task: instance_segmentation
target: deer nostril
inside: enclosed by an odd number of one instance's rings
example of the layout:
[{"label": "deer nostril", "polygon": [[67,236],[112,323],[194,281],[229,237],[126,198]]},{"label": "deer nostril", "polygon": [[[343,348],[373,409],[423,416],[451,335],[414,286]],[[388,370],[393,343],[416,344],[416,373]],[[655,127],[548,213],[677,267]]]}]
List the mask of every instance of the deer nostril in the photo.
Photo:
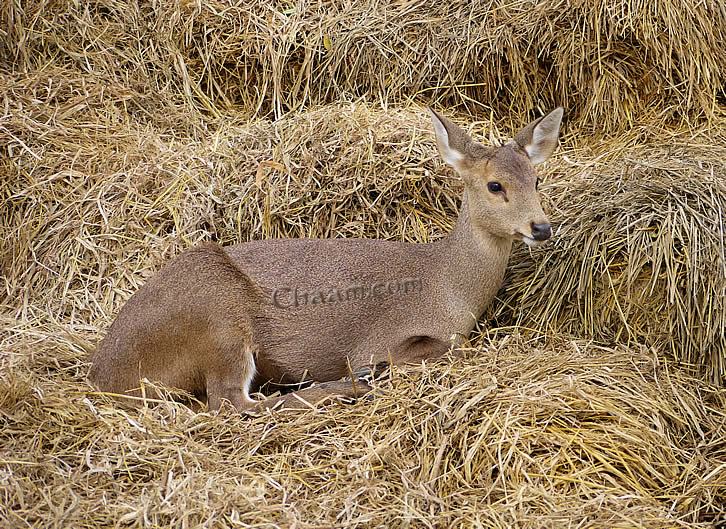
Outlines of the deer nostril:
[{"label": "deer nostril", "polygon": [[542,241],[546,240],[550,238],[552,233],[551,231],[551,227],[549,223],[544,223],[538,224],[532,223],[531,226],[532,235],[533,239],[538,241]]}]

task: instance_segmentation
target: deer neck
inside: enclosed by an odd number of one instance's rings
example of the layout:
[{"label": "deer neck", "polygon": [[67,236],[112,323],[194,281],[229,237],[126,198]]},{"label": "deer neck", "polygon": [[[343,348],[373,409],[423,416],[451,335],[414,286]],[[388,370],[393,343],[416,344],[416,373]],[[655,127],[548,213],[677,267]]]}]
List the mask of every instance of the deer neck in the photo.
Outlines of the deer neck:
[{"label": "deer neck", "polygon": [[471,328],[487,306],[492,300],[503,283],[506,268],[512,248],[512,239],[496,236],[476,226],[472,221],[467,191],[463,195],[459,215],[454,229],[438,243],[437,256],[441,265],[438,271],[438,281],[446,294],[459,310],[466,312],[471,316]]}]

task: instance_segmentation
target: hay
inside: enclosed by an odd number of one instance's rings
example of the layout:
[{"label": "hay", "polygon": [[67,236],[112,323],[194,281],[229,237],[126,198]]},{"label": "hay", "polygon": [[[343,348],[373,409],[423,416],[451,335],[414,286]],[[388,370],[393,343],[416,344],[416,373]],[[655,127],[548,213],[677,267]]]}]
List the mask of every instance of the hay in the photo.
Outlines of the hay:
[{"label": "hay", "polygon": [[[670,363],[670,357],[694,364],[695,372],[722,383],[724,371],[724,122],[718,106],[725,62],[723,5],[584,1],[573,4],[488,3],[362,2],[341,8],[326,2],[273,4],[258,2],[25,2],[14,0],[0,12],[0,271],[0,526],[414,527],[706,527],[724,522],[726,498],[726,392]],[[558,228],[556,241],[531,254],[520,248],[493,318],[501,328],[474,337],[471,356],[394,372],[378,385],[374,400],[315,412],[244,417],[195,413],[172,401],[130,412],[85,385],[86,359],[119,307],[166,260],[199,240],[235,241],[274,236],[375,237],[424,242],[446,234],[455,216],[459,183],[438,160],[427,116],[417,105],[382,106],[411,99],[445,101],[507,117],[502,126],[510,132],[533,107],[566,103],[571,118],[565,150],[546,169],[552,175],[542,188]],[[616,138],[580,138],[584,130],[627,130],[635,120],[649,125]],[[502,138],[491,122],[469,125],[477,136]],[[264,117],[332,100],[272,122]],[[556,335],[563,332],[593,337],[607,346]],[[693,123],[672,128],[652,125],[668,119]],[[385,104],[341,103],[360,95]]]},{"label": "hay", "polygon": [[719,384],[726,382],[726,241],[726,126],[708,130],[686,130],[677,132],[660,129],[655,124],[599,146],[586,157],[573,152],[568,174],[554,174],[543,189],[553,211],[556,225],[554,243],[532,251],[520,247],[513,257],[509,284],[500,295],[502,304],[494,308],[499,321],[556,333],[565,333],[610,342],[651,344],[659,350],[669,351],[678,359]]},{"label": "hay", "polygon": [[[607,347],[561,338],[529,339],[496,335],[475,340],[471,357],[393,373],[372,401],[299,415],[281,414],[250,419],[196,414],[174,402],[131,412],[95,393],[84,383],[87,356],[120,304],[171,255],[202,238],[225,243],[254,236],[377,236],[423,241],[443,235],[451,224],[458,184],[438,161],[424,111],[416,108],[381,111],[362,104],[323,107],[273,123],[230,124],[197,139],[176,137],[177,132],[107,118],[117,110],[42,99],[43,92],[26,90],[28,79],[6,80],[4,104],[15,109],[1,121],[10,155],[3,158],[2,212],[4,280],[0,346],[0,522],[3,527],[63,525],[209,526],[352,527],[478,525],[532,527],[707,527],[721,518],[726,500],[725,393],[664,362],[661,351],[636,345]],[[656,130],[607,159],[584,148],[566,152],[547,169],[556,175],[541,187],[560,223],[558,241],[534,257],[549,274],[547,255],[566,270],[577,258],[579,231],[566,221],[569,213],[601,208],[612,224],[630,206],[631,196],[611,210],[619,195],[583,202],[584,183],[598,176],[605,191],[626,160],[647,160],[643,153],[666,133]],[[672,135],[670,155],[661,164],[677,164],[703,185],[715,157],[714,136]],[[674,281],[717,287],[718,262],[712,268],[677,267]],[[697,227],[710,203],[694,206],[692,193],[673,187],[680,213]],[[537,286],[540,276],[526,259],[513,271],[514,287]],[[645,190],[659,189],[659,172],[628,171],[624,180]],[[714,239],[697,230],[704,260],[717,247]],[[56,79],[70,95],[81,85],[83,79]],[[519,296],[523,314],[531,317],[533,296]],[[474,126],[478,135],[499,135],[487,123]],[[659,303],[670,284],[659,282],[652,297]],[[575,293],[579,278],[563,274]],[[687,276],[698,269],[701,284]],[[653,330],[630,324],[639,333]]]},{"label": "hay", "polygon": [[707,527],[723,515],[726,486],[724,431],[726,394],[665,365],[647,349],[609,349],[575,341],[527,341],[512,336],[477,343],[478,352],[470,357],[392,373],[390,381],[379,383],[374,401],[331,406],[322,411],[268,415],[247,419],[231,414],[196,414],[172,401],[146,410],[124,411],[116,403],[92,394],[84,383],[86,353],[77,342],[95,340],[97,331],[38,318],[28,323],[4,320],[7,330],[0,344],[0,374],[0,522],[3,527],[198,526],[329,527],[443,527],[460,526],[513,527]]},{"label": "hay", "polygon": [[[0,254],[7,268],[5,291],[16,313],[27,317],[32,304],[46,307],[61,321],[107,321],[120,305],[149,275],[171,256],[202,239],[224,243],[266,237],[371,237],[425,242],[449,231],[457,206],[459,183],[439,161],[427,116],[420,108],[379,110],[364,104],[325,106],[279,120],[224,124],[206,135],[181,136],[178,130],[124,121],[124,108],[132,99],[113,98],[113,90],[83,76],[68,79],[53,72],[5,80],[5,105],[13,110],[1,120],[12,154],[0,162],[5,173],[12,176],[1,189],[7,205],[0,216],[0,226],[12,242]],[[605,343],[624,342],[650,344],[689,364],[716,383],[726,381],[726,272],[723,225],[726,208],[724,128],[668,129],[651,125],[593,149],[585,145],[563,153],[548,168],[553,173],[542,190],[557,228],[555,241],[530,255],[522,246],[512,260],[511,282],[495,307],[495,322],[595,338]],[[500,133],[485,121],[473,125],[474,135],[500,137]],[[578,143],[573,136],[564,145]]]},{"label": "hay", "polygon": [[265,0],[197,2],[162,1],[133,3],[109,0],[88,3],[67,1],[14,2],[5,10],[8,31],[0,35],[0,44],[16,71],[30,71],[54,63],[93,73],[145,94],[161,93],[199,115],[219,117],[230,107],[242,112],[283,113],[310,105],[363,96],[371,100],[396,104],[414,97],[459,105],[478,111],[492,108],[501,119],[518,121],[534,107],[549,108],[564,103],[571,119],[599,130],[624,130],[645,113],[678,120],[712,115],[718,97],[723,97],[723,73],[726,69],[726,7],[718,0],[690,3],[668,0],[655,3],[636,0],[582,0],[577,2],[483,1],[426,2],[420,1],[331,3],[323,0],[271,3]]},{"label": "hay", "polygon": [[[2,122],[12,155],[1,159],[3,173],[13,176],[3,182],[1,193],[7,206],[3,208],[0,224],[9,241],[0,255],[6,264],[6,299],[25,317],[33,304],[47,307],[60,320],[74,322],[108,318],[141,282],[171,256],[202,239],[225,243],[252,238],[290,236],[399,238],[405,233],[408,240],[425,241],[431,233],[444,233],[456,212],[456,180],[442,176],[447,172],[437,159],[427,115],[421,110],[374,110],[365,105],[325,107],[278,122],[259,121],[246,125],[227,125],[198,140],[175,138],[174,134],[146,125],[116,123],[105,110],[88,108],[74,97],[69,104],[26,89],[28,81],[21,78],[3,86],[4,102],[14,109]],[[53,79],[71,94],[80,86],[92,92],[84,79]]]}]

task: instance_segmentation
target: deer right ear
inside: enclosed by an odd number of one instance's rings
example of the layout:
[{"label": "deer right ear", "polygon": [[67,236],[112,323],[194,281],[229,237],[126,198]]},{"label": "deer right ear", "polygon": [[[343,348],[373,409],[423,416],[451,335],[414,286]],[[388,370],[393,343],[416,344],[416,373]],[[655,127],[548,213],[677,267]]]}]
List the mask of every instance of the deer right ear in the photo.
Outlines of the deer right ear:
[{"label": "deer right ear", "polygon": [[473,141],[467,133],[457,125],[429,108],[430,113],[435,132],[438,150],[444,161],[460,173],[463,168],[468,144]]}]

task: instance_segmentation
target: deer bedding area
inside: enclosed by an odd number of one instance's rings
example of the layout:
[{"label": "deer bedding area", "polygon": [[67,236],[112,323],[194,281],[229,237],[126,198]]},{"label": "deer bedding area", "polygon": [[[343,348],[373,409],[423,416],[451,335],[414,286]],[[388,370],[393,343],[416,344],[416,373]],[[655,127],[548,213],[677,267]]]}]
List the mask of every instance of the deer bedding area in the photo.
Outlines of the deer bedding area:
[{"label": "deer bedding area", "polygon": [[[726,214],[726,120],[724,91],[726,12],[722,2],[498,2],[262,2],[255,0],[196,2],[13,2],[0,11],[0,270],[0,527],[452,527],[719,527],[726,517],[726,271],[724,221]],[[565,107],[564,135],[554,156],[540,168],[540,197],[553,228],[552,241],[535,249],[516,242],[504,285],[475,330],[465,353],[436,363],[393,369],[373,384],[373,398],[311,410],[265,412],[244,418],[226,408],[219,414],[194,411],[164,394],[149,406],[126,407],[87,385],[88,358],[125,301],[170,259],[203,240],[226,245],[274,237],[373,238],[413,242],[437,241],[453,228],[462,183],[439,157],[426,105],[441,110],[488,146],[507,140],[525,123],[560,104]]]}]

